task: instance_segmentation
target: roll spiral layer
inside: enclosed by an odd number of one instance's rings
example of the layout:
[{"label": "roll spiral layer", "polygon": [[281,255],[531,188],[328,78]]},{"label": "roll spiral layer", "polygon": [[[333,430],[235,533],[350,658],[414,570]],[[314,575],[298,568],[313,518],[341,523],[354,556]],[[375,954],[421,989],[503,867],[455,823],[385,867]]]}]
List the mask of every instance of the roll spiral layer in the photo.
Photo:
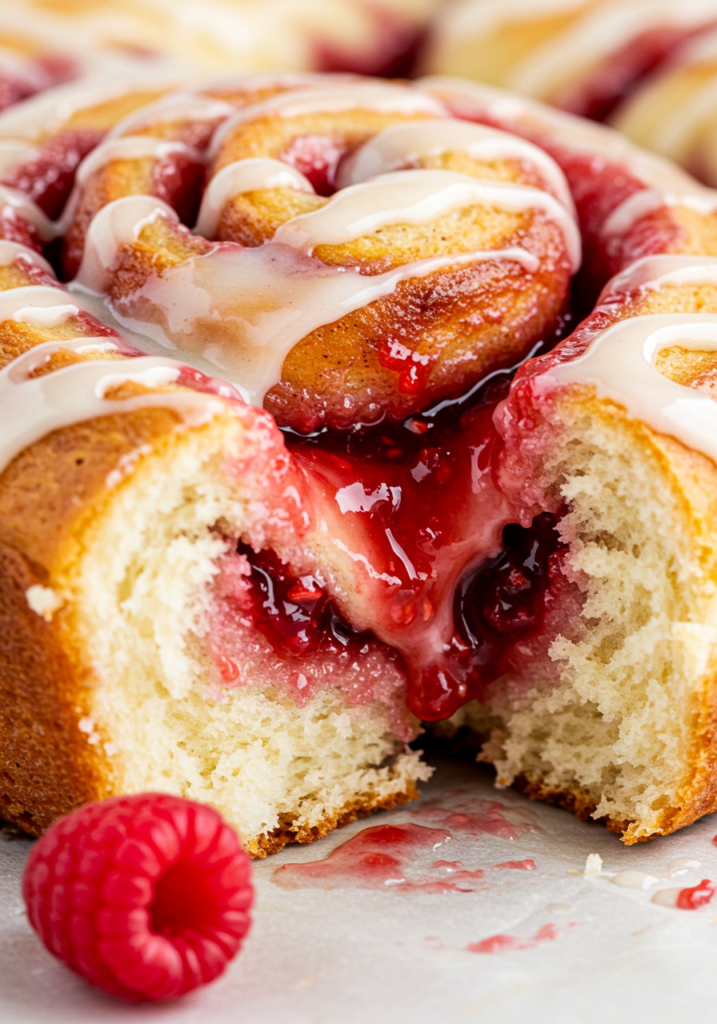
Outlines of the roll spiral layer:
[{"label": "roll spiral layer", "polygon": [[[710,525],[715,454],[696,424],[710,404],[717,226],[715,194],[603,129],[459,80],[428,79],[411,86],[345,77],[261,76],[183,88],[171,78],[88,93],[71,85],[19,105],[0,118],[0,288],[0,404],[7,426],[0,441],[2,552],[2,729],[7,761],[4,814],[35,833],[76,804],[111,793],[161,788],[216,803],[255,855],[311,839],[360,814],[410,799],[428,770],[407,746],[423,719],[479,726],[503,780],[601,818],[631,841],[681,826],[711,807],[711,589],[716,547]],[[47,154],[66,153],[63,177],[47,178]],[[625,578],[653,603],[619,596]],[[660,318],[676,312],[688,343]],[[660,742],[634,741],[647,724]],[[647,659],[650,635],[663,638]]]}]

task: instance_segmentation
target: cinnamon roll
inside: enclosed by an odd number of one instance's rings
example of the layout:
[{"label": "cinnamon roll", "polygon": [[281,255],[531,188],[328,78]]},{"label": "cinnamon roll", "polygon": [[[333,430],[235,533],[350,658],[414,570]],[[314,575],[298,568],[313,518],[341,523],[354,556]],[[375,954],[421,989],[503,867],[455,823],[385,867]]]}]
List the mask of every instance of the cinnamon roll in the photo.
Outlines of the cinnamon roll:
[{"label": "cinnamon roll", "polygon": [[[423,722],[479,723],[501,781],[604,819],[630,842],[674,829],[711,808],[712,502],[711,386],[716,194],[605,129],[472,83],[431,78],[410,86],[349,77],[250,76],[213,84],[135,81],[88,95],[70,87],[27,102],[0,118],[0,153],[8,156],[0,200],[0,408],[8,410],[1,451],[0,677],[4,815],[34,833],[83,800],[141,789],[164,789],[213,803],[236,825],[254,855],[312,839],[355,816],[411,799],[428,770],[408,746]],[[77,132],[95,133],[84,156],[76,149],[61,188],[50,188],[39,157]]]}]

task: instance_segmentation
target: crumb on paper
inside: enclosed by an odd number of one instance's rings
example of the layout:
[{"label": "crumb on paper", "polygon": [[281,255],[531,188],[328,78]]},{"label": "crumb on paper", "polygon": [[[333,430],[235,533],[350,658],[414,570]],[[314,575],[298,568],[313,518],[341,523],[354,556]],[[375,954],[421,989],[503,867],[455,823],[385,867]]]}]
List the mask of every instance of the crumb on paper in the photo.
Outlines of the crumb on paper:
[{"label": "crumb on paper", "polygon": [[603,862],[601,856],[595,852],[587,856],[584,872],[584,877],[596,877],[601,874]]},{"label": "crumb on paper", "polygon": [[47,622],[52,621],[53,615],[63,605],[63,599],[51,588],[36,584],[28,588],[25,592],[26,601],[30,609],[40,616]]}]

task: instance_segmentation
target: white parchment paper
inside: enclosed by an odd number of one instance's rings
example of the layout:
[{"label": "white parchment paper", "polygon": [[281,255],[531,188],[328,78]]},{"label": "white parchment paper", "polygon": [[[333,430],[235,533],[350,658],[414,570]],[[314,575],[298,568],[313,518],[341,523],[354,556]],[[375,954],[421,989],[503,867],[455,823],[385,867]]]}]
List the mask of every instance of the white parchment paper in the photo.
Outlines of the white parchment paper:
[{"label": "white parchment paper", "polygon": [[[27,925],[20,895],[20,877],[30,841],[0,838],[0,1022],[167,1022],[187,1024],[251,1021],[257,1024],[438,1024],[447,1021],[556,1024],[604,1024],[610,1016],[659,1024],[673,1020],[713,1021],[717,1016],[717,900],[693,912],[663,907],[650,901],[657,888],[695,885],[705,877],[717,882],[716,815],[672,836],[629,848],[595,824],[579,822],[564,811],[536,804],[510,791],[495,792],[489,772],[467,763],[443,761],[420,802],[352,825],[311,846],[292,848],[255,865],[257,900],[253,928],[239,957],[220,981],[174,1005],[130,1006],[105,998],[68,972],[46,952]],[[498,817],[516,825],[514,838],[482,832],[467,836],[459,831],[435,853],[422,853],[411,869],[417,878],[437,856],[461,862],[464,869],[485,871],[478,891],[434,893],[392,885],[383,890],[349,888],[283,890],[271,881],[280,864],[316,861],[367,827],[390,822],[439,827],[440,812],[464,805],[467,796],[502,804]],[[625,868],[661,874],[676,857],[700,860],[701,867],[645,890],[619,888],[609,878]],[[586,857],[593,852],[601,855],[604,873],[593,878],[584,876]],[[500,863],[533,860],[536,870],[498,868]]]}]

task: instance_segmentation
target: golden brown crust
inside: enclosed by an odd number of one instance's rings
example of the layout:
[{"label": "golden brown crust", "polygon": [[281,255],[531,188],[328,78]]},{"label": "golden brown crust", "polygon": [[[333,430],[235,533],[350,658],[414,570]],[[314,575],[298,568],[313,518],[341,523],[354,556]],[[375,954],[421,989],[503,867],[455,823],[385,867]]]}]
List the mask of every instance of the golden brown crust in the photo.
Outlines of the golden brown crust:
[{"label": "golden brown crust", "polygon": [[282,849],[290,843],[304,844],[312,842],[325,836],[335,829],[340,828],[358,819],[369,816],[376,810],[389,810],[418,798],[420,794],[414,783],[408,780],[403,791],[398,791],[387,796],[361,795],[343,805],[343,807],[328,814],[316,825],[294,827],[290,821],[259,837],[247,845],[246,849],[254,858],[263,858]]},{"label": "golden brown crust", "polygon": [[89,714],[91,690],[98,683],[84,653],[76,648],[71,612],[60,607],[49,622],[29,606],[26,592],[32,586],[51,587],[75,556],[80,556],[82,528],[97,515],[106,490],[106,478],[120,458],[144,444],[155,443],[175,427],[178,415],[168,409],[151,409],[79,424],[51,434],[24,450],[0,477],[0,743],[3,777],[0,816],[33,834],[40,834],[52,821],[85,802],[113,794],[111,763],[78,725]]}]

